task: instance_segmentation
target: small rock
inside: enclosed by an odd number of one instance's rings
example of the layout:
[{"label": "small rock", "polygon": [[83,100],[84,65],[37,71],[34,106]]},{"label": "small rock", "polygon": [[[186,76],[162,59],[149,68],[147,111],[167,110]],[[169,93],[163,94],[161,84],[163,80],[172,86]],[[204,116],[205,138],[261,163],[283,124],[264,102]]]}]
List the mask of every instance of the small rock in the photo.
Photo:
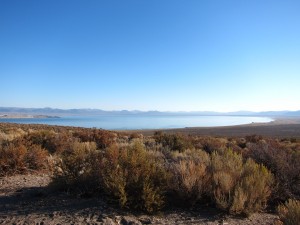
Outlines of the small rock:
[{"label": "small rock", "polygon": [[142,225],[142,223],[136,219],[132,217],[128,216],[125,216],[121,219],[120,224],[123,225]]},{"label": "small rock", "polygon": [[116,225],[116,224],[113,219],[107,217],[107,218],[102,219],[102,225]]},{"label": "small rock", "polygon": [[283,222],[279,219],[275,219],[274,224],[275,225],[283,225]]},{"label": "small rock", "polygon": [[148,217],[140,217],[139,220],[142,224],[152,224],[151,219]]}]

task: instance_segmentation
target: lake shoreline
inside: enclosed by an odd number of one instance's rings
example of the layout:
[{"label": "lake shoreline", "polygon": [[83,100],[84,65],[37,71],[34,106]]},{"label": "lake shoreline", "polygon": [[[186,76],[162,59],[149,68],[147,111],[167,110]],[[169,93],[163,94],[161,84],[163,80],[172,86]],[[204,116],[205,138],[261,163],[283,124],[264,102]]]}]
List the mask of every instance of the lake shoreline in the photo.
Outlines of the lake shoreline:
[{"label": "lake shoreline", "polygon": [[273,121],[269,122],[259,123],[254,123],[238,125],[228,126],[206,127],[190,127],[171,129],[146,129],[127,131],[124,130],[120,132],[136,133],[140,133],[144,135],[149,136],[153,135],[157,131],[161,131],[167,133],[182,133],[188,135],[201,135],[227,137],[241,137],[249,135],[259,135],[268,137],[289,138],[295,137],[296,138],[300,138],[300,117],[273,117]]},{"label": "lake shoreline", "polygon": [[0,120],[1,118],[8,119],[26,119],[43,118],[62,118],[58,116],[43,115],[39,115],[23,114],[0,114]]},{"label": "lake shoreline", "polygon": [[[160,131],[166,133],[181,133],[187,135],[211,136],[222,137],[242,137],[252,135],[259,135],[267,137],[290,138],[300,138],[300,117],[273,117],[273,121],[269,122],[257,123],[253,123],[238,125],[227,126],[205,127],[187,127],[183,128],[161,129],[125,129],[121,130],[113,129],[104,129],[111,131],[130,134],[137,133],[141,134],[145,136],[152,136],[156,131]],[[80,126],[51,125],[47,124],[34,124],[40,126],[45,126],[43,125],[58,127],[80,127]],[[11,123],[11,122],[2,121],[0,120],[0,124]],[[96,129],[94,128],[81,127],[86,129]],[[15,124],[23,124],[19,123],[13,122]],[[97,129],[102,129],[104,128],[95,128]]]},{"label": "lake shoreline", "polygon": [[66,116],[60,117],[52,116],[16,114],[12,116],[4,115],[0,115],[0,122],[27,124],[43,124],[63,126],[69,126],[91,128],[99,128],[109,130],[121,131],[124,130],[128,131],[141,130],[147,130],[151,129],[155,130],[160,129],[180,129],[188,127],[210,127],[227,126],[242,125],[254,123],[266,123],[274,120],[269,117],[255,116],[234,116],[230,115],[226,116],[218,116],[172,115],[117,115],[113,114],[109,115],[83,116]]}]

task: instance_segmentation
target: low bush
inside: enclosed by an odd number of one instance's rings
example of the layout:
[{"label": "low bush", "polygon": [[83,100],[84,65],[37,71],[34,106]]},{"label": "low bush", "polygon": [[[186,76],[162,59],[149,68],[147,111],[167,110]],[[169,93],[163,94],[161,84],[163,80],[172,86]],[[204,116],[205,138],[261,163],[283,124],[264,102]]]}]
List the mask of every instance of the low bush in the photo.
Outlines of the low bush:
[{"label": "low bush", "polygon": [[181,201],[181,203],[193,205],[198,201],[202,199],[204,195],[206,195],[210,185],[211,180],[210,179],[209,166],[210,168],[210,156],[205,152],[201,150],[187,150],[179,154],[175,152],[172,155],[172,161],[170,170],[172,174],[172,178],[169,185],[170,191],[175,192],[174,198],[179,197]]},{"label": "low bush", "polygon": [[16,173],[21,173],[25,171],[26,169],[26,164],[25,159],[27,151],[26,147],[22,145],[15,146],[13,143],[10,143],[6,145],[2,145],[0,151],[0,175],[2,176],[11,174]]},{"label": "low bush", "polygon": [[253,160],[248,160],[244,163],[241,155],[233,152],[232,150],[226,150],[226,151],[212,154],[212,195],[215,202],[218,207],[231,213],[232,214],[244,214],[248,215],[264,208],[271,193],[271,189],[273,181],[273,175],[262,165],[257,165]]},{"label": "low bush", "polygon": [[25,155],[25,160],[27,164],[27,168],[33,170],[43,170],[47,169],[49,165],[47,160],[49,155],[47,150],[43,149],[40,145],[31,145],[27,150],[26,157]]},{"label": "low bush", "polygon": [[250,136],[246,136],[245,138],[247,142],[256,143],[257,143],[262,140],[263,140],[263,137],[260,135],[248,135]]},{"label": "low bush", "polygon": [[273,193],[272,198],[275,201],[285,201],[290,198],[299,198],[300,196],[300,156],[300,150],[296,143],[295,147],[287,145],[271,139],[272,140],[262,140],[257,143],[252,143],[248,145],[249,150],[247,153],[246,157],[249,157],[253,159],[258,163],[264,164],[275,176],[276,184],[276,188]]},{"label": "low bush", "polygon": [[99,188],[100,171],[99,173],[101,156],[100,152],[96,150],[96,144],[92,142],[75,142],[71,149],[63,152],[60,160],[56,160],[56,162],[53,181],[53,185],[69,190],[73,190],[79,192],[92,192]]},{"label": "low bush", "polygon": [[174,151],[183,151],[186,149],[194,148],[193,147],[191,140],[186,136],[179,133],[177,134],[167,134],[160,132],[155,132],[154,137],[155,141],[160,144],[164,147],[167,147],[169,150]]},{"label": "low bush", "polygon": [[81,129],[75,132],[74,132],[73,136],[80,139],[81,142],[95,142],[97,146],[98,149],[104,149],[115,143],[115,140],[117,136],[115,133],[103,130],[95,129]]},{"label": "low bush", "polygon": [[49,152],[54,153],[56,150],[56,146],[54,141],[52,141],[55,137],[55,132],[50,130],[38,130],[40,131],[35,131],[28,134],[24,137],[23,141],[26,141],[25,144],[29,143],[30,144],[39,145],[48,150]]},{"label": "low bush", "polygon": [[217,151],[222,151],[226,149],[227,141],[227,140],[222,138],[206,137],[200,137],[195,140],[194,141],[198,148],[200,148],[207,152],[211,154],[212,152]]},{"label": "low bush", "polygon": [[268,199],[271,194],[272,187],[273,183],[273,175],[267,170],[265,166],[257,164],[252,160],[248,159],[244,165],[242,174],[240,180],[235,188],[233,200],[232,204],[230,208],[230,212],[234,214],[244,214],[249,215],[252,213],[257,212],[266,207]]},{"label": "low bush", "polygon": [[103,184],[106,192],[110,194],[117,199],[121,207],[129,207],[146,211],[151,213],[162,208],[164,204],[164,195],[166,188],[168,175],[163,166],[161,160],[146,151],[144,146],[140,142],[136,142],[131,145],[124,148],[120,148],[117,146],[112,146],[105,152],[101,170],[102,174]]},{"label": "low bush", "polygon": [[63,152],[65,150],[71,148],[71,147],[76,140],[76,139],[66,132],[63,132],[57,133],[52,130],[37,130],[39,131],[34,131],[24,136],[22,140],[25,145],[39,145],[50,153],[53,154],[59,154]]},{"label": "low bush", "polygon": [[234,190],[240,179],[242,172],[243,165],[242,156],[233,152],[230,150],[226,150],[221,153],[215,152],[212,155],[212,192],[214,200],[217,206],[222,209],[227,210],[232,206],[234,195]]},{"label": "low bush", "polygon": [[48,165],[48,152],[39,145],[34,145],[27,147],[21,144],[17,143],[9,143],[1,146],[0,149],[0,176],[9,175],[16,173],[22,173],[26,172],[30,170],[39,170],[46,169]]},{"label": "low bush", "polygon": [[299,225],[300,223],[300,201],[290,199],[283,204],[279,205],[277,209],[278,211],[279,216],[284,225]]}]

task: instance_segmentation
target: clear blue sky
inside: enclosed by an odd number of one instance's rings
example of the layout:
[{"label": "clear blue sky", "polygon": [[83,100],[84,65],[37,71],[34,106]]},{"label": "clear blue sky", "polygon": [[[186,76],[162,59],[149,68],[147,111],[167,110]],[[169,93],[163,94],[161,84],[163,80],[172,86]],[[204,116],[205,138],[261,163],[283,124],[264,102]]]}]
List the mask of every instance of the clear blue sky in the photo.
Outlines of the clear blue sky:
[{"label": "clear blue sky", "polygon": [[300,1],[280,0],[219,0],[171,1],[159,0],[93,0],[18,0],[0,0],[0,106],[74,108],[96,108],[108,110],[126,109],[130,110],[195,111],[209,110],[222,111],[251,110],[255,111],[276,110],[300,110]]}]

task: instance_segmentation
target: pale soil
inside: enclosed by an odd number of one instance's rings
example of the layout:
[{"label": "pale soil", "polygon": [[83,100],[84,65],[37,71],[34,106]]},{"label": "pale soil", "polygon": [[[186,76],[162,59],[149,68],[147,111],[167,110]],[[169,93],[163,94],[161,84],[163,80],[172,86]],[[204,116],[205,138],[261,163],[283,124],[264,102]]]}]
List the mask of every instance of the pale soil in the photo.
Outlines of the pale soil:
[{"label": "pale soil", "polygon": [[240,224],[251,225],[269,225],[274,224],[278,217],[274,214],[270,213],[258,213],[253,215],[249,218],[243,218],[225,217],[223,213],[217,211],[216,209],[205,207],[190,209],[173,209],[154,216],[144,215],[127,212],[107,204],[99,197],[89,198],[80,198],[75,196],[71,196],[66,193],[56,191],[48,186],[51,180],[49,176],[45,174],[36,174],[34,175],[18,175],[0,178],[0,224],[95,224],[133,224],[131,225],[140,224],[201,224],[214,225],[221,224],[236,225]]}]

